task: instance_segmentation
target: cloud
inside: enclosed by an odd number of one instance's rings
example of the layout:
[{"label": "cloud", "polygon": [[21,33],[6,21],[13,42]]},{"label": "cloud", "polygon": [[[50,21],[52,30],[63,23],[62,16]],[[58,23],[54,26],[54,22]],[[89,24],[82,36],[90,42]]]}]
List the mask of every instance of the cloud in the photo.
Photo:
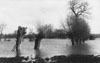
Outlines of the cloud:
[{"label": "cloud", "polygon": [[2,1],[0,0],[0,22],[6,22],[8,26],[8,32],[12,32],[11,31],[11,30],[9,31],[9,29],[12,29],[12,30],[17,29],[15,28],[19,25],[25,26],[23,25],[27,26],[31,26],[35,24],[33,23],[37,23],[35,22],[38,21],[38,20],[43,22],[46,23],[51,23],[58,22],[61,16],[63,17],[65,15],[65,11],[66,7],[65,9],[66,2],[65,0],[61,1],[62,0],[11,0],[7,1],[9,0],[4,0]]}]

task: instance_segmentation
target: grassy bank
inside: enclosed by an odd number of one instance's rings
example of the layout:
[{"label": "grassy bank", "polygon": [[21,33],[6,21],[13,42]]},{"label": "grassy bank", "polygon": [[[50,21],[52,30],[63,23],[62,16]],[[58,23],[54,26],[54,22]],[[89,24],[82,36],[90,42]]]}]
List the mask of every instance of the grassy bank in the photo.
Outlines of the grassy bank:
[{"label": "grassy bank", "polygon": [[50,58],[33,58],[29,59],[28,57],[23,57],[15,58],[17,57],[5,58],[0,58],[0,63],[100,63],[100,57],[91,55],[71,55],[67,56],[61,55],[59,56],[54,56]]}]

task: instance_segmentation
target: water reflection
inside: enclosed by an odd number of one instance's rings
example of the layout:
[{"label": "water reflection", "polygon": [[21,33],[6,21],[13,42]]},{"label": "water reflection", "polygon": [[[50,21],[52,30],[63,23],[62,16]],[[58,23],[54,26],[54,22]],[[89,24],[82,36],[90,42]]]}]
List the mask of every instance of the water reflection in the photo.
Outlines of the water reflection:
[{"label": "water reflection", "polygon": [[[32,55],[36,58],[41,58],[42,56],[42,58],[55,56],[56,55],[63,55],[78,54],[91,55],[95,54],[93,55],[98,54],[100,54],[100,46],[99,48],[100,45],[99,40],[89,41],[88,40],[85,44],[72,46],[70,42],[67,40],[55,40],[51,39],[53,40],[43,40],[41,43],[40,49],[36,50],[33,49],[34,46],[30,44],[26,43],[29,45],[30,45],[32,46],[28,46],[26,49],[26,45],[24,48],[24,45],[22,49],[25,49],[25,51],[21,51],[21,52],[25,52],[25,56],[27,54],[34,54]],[[23,56],[23,53],[22,54]]]},{"label": "water reflection", "polygon": [[36,59],[41,58],[41,54],[40,49],[36,49],[35,52],[35,58],[38,58]]},{"label": "water reflection", "polygon": [[89,54],[92,54],[91,46],[87,44],[83,44],[83,45],[71,46],[67,48],[68,53],[71,54],[87,54],[85,55]]},{"label": "water reflection", "polygon": [[[91,46],[87,44],[83,44],[83,45],[76,45],[76,46],[67,46],[66,48],[65,47],[61,47],[62,48],[58,47],[58,48],[54,48],[52,49],[52,46],[51,49],[49,50],[49,47],[48,50],[45,48],[45,50],[44,49],[38,49],[38,50],[35,50],[35,58],[41,58],[42,57],[43,58],[43,57],[50,57],[56,55],[84,54],[84,55],[90,55],[91,54],[92,55],[93,54],[93,51],[91,50]],[[60,49],[59,48],[60,48]],[[49,50],[49,51],[48,50]]]},{"label": "water reflection", "polygon": [[[42,58],[55,56],[56,55],[63,55],[78,54],[86,54],[87,56],[87,54],[91,55],[92,54],[96,55],[100,55],[100,41],[99,43],[100,39],[95,40],[93,41],[94,40],[90,41],[90,40],[85,43],[86,44],[80,45],[71,46],[71,42],[68,41],[70,40],[66,40],[62,39],[64,40],[58,39],[60,40],[56,39],[47,39],[49,40],[46,39],[44,40],[42,40],[41,44],[40,49],[36,50],[34,50],[34,42],[23,42],[21,45],[21,56],[31,56],[31,55],[36,58],[41,58],[42,56]],[[9,42],[0,42],[0,58],[2,56],[3,57],[7,56],[12,57],[10,56],[15,56],[16,52],[15,54],[15,50],[13,53],[11,50],[13,47],[15,43]]]},{"label": "water reflection", "polygon": [[48,55],[45,50],[44,52],[42,49],[33,50],[35,51],[34,55],[35,53],[35,58],[41,58],[49,56]]}]

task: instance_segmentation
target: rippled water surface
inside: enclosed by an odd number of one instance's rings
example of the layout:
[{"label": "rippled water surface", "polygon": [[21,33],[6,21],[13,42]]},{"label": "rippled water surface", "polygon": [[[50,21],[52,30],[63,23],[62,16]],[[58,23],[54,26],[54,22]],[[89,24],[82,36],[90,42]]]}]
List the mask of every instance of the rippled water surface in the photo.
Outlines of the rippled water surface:
[{"label": "rippled water surface", "polygon": [[[38,50],[34,50],[34,42],[28,42],[28,40],[25,40],[23,43],[22,41],[21,48],[21,55],[24,56],[31,56],[31,54],[34,58],[35,56],[40,57],[50,57],[56,55],[62,55],[77,54],[90,54],[88,55],[92,54],[96,55],[100,55],[100,38],[98,38],[94,40],[90,40],[86,41],[86,43],[82,45],[79,45],[71,46],[71,43],[69,39],[43,39],[41,42],[40,49]],[[14,45],[15,45],[15,41],[13,40],[9,42],[5,42],[1,41],[0,44],[0,56],[3,57],[10,57],[15,56],[15,52],[13,51],[11,51]]]}]

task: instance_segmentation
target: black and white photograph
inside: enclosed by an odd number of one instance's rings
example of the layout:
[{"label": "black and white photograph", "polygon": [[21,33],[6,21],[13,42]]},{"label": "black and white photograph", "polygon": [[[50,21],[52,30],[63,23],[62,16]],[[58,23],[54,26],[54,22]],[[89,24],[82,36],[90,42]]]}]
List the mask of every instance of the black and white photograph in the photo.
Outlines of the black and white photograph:
[{"label": "black and white photograph", "polygon": [[100,63],[100,0],[0,0],[0,63]]}]

